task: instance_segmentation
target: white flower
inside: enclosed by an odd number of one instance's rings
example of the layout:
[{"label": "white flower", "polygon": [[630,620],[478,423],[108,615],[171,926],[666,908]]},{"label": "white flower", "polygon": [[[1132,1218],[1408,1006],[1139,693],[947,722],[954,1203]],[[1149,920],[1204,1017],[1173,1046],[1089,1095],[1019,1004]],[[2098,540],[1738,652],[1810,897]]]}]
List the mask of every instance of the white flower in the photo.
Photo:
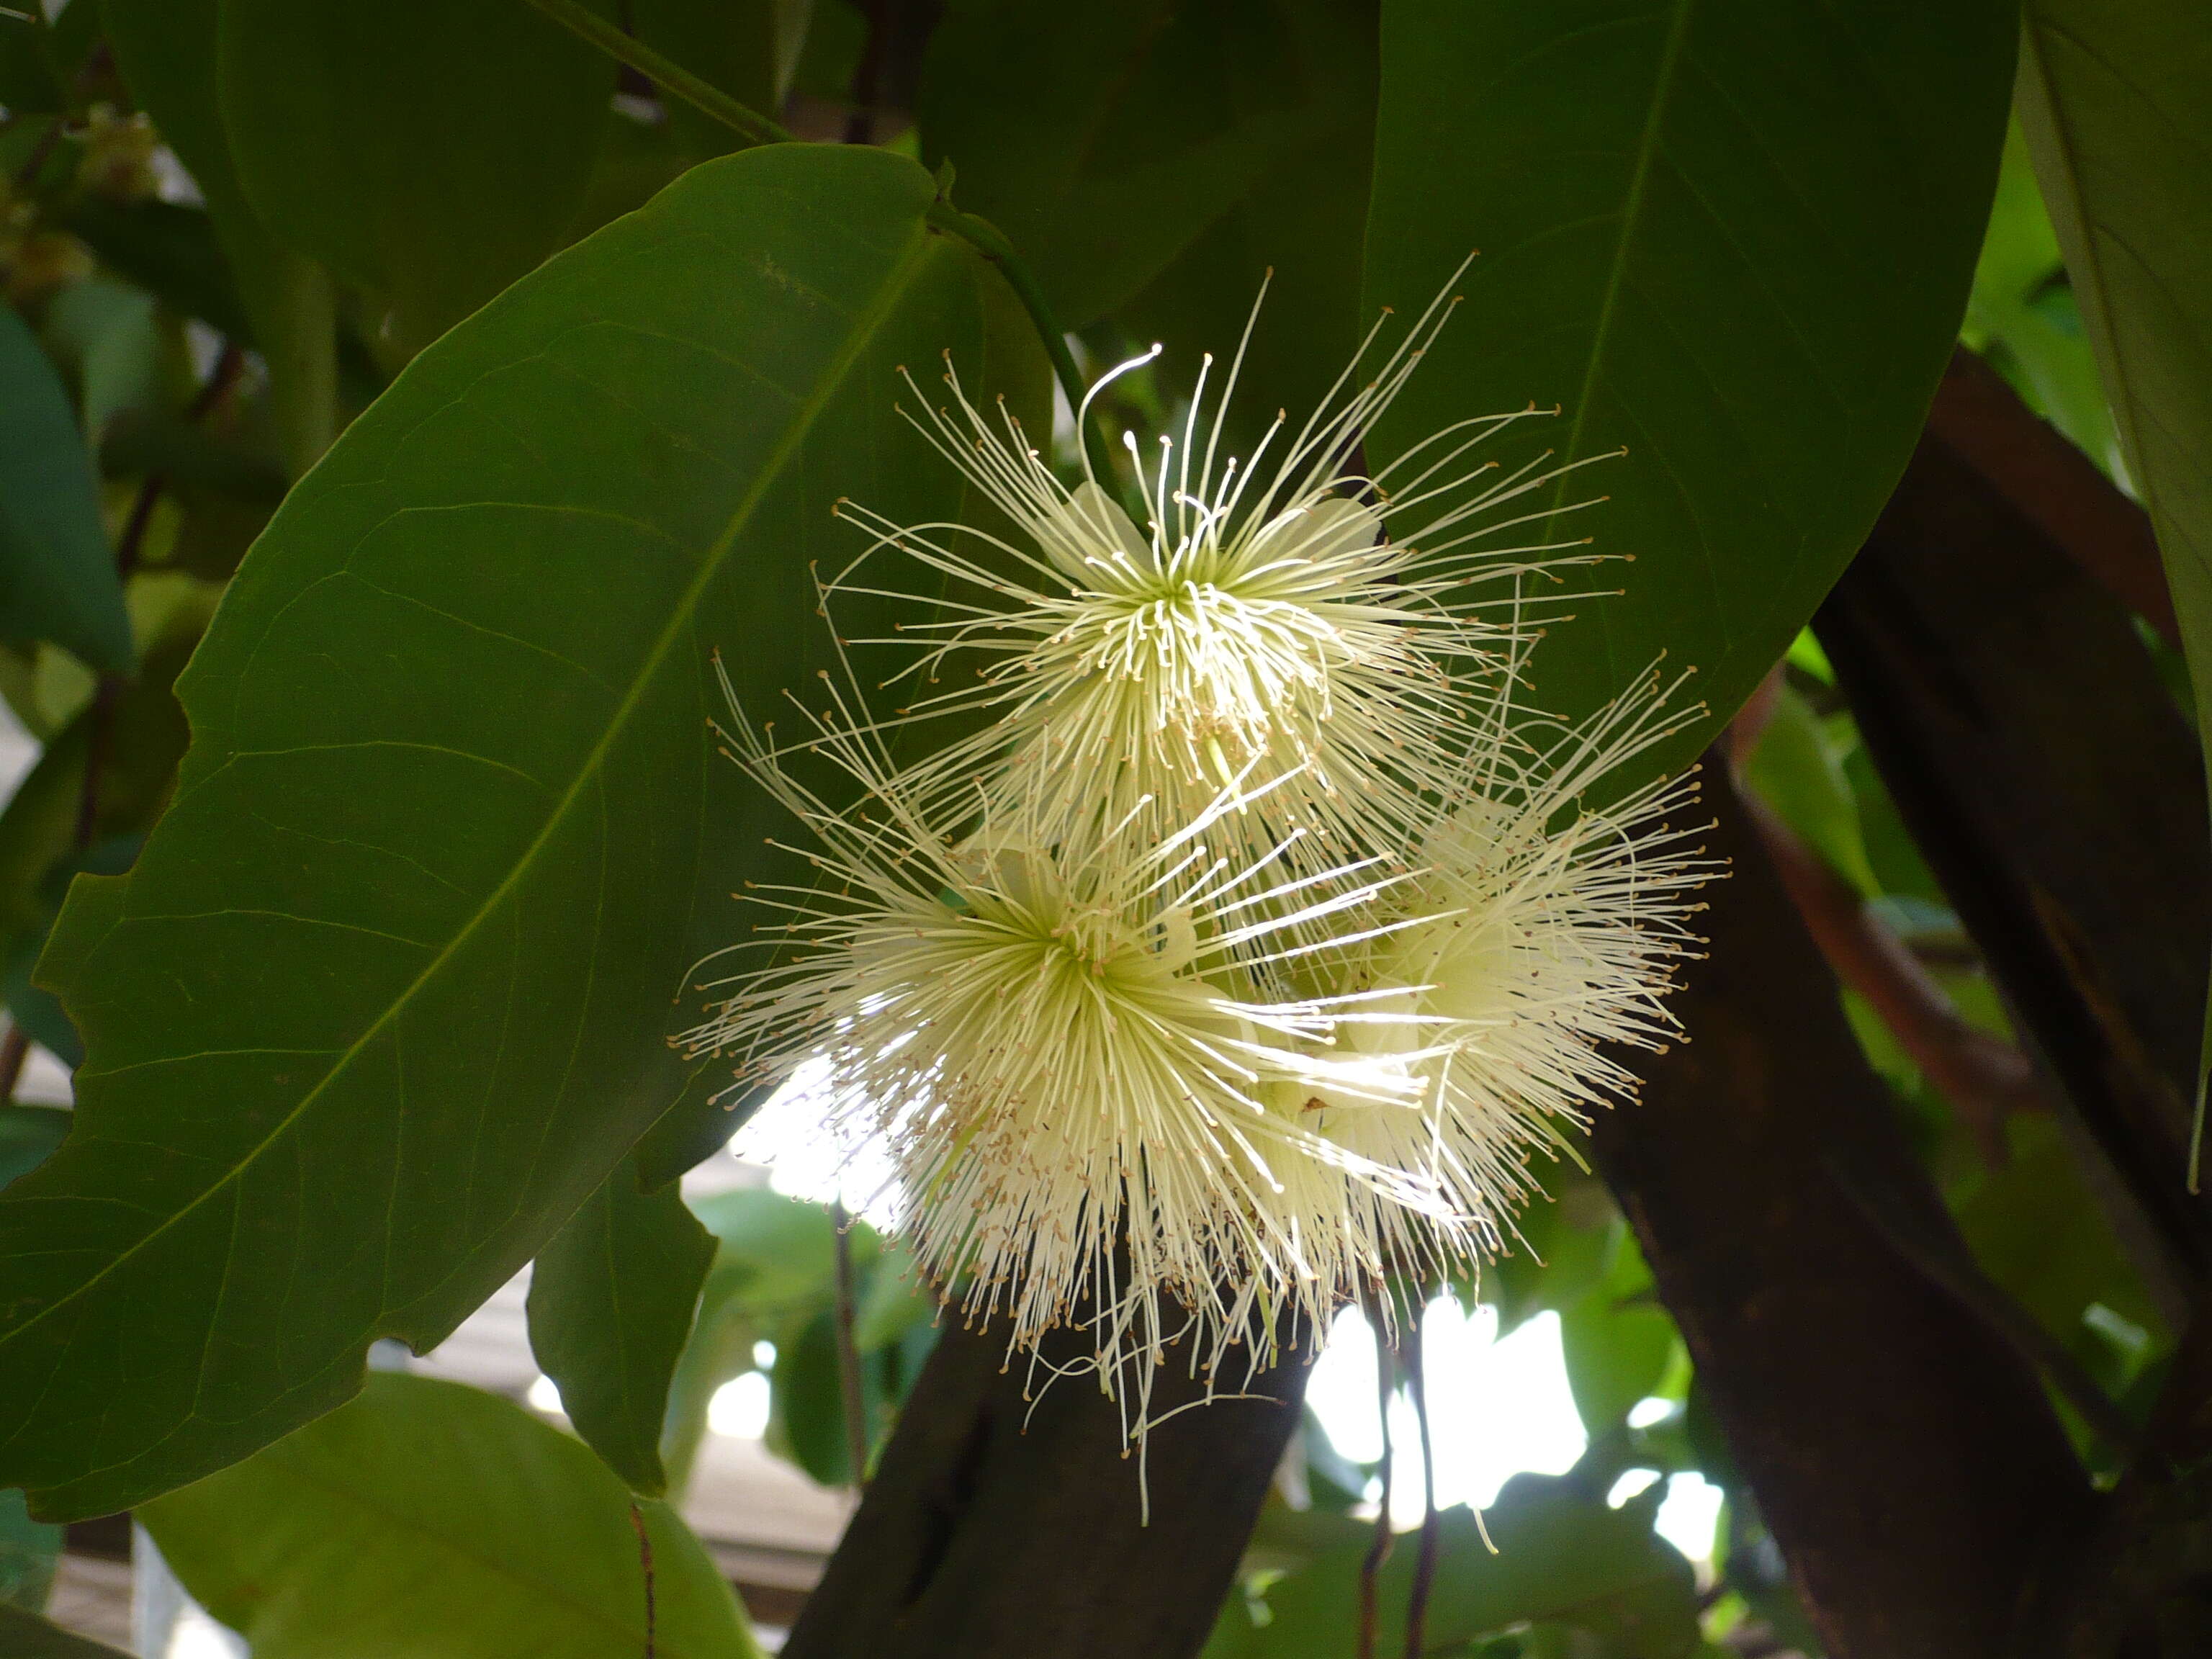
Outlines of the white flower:
[{"label": "white flower", "polygon": [[1304,1103],[1316,1097],[1417,1116],[1426,1085],[1395,1054],[1372,1063],[1334,1035],[1371,1000],[1360,994],[1300,995],[1285,988],[1303,927],[1322,926],[1352,941],[1391,924],[1363,918],[1396,879],[1358,866],[1290,882],[1279,878],[1279,848],[1255,862],[1218,854],[1206,842],[1225,801],[1164,841],[1137,827],[1139,813],[1073,836],[1044,831],[1031,815],[962,813],[912,793],[913,775],[891,771],[865,725],[836,716],[817,724],[810,748],[860,782],[861,804],[836,812],[785,770],[763,734],[738,721],[736,756],[811,831],[821,884],[751,895],[789,918],[762,941],[789,959],[710,986],[722,999],[686,1044],[733,1057],[741,1088],[811,1069],[827,1136],[884,1150],[900,1190],[901,1228],[925,1272],[979,1316],[1008,1309],[1015,1346],[1079,1316],[1094,1330],[1102,1377],[1195,1326],[1206,1350],[1267,1334],[1274,1312],[1294,1303],[1322,1317],[1350,1285],[1382,1269],[1372,1227],[1346,1227],[1342,1192],[1318,1188],[1326,1209],[1308,1214],[1287,1196],[1313,1186],[1310,1169],[1393,1194],[1394,1208],[1431,1202],[1419,1172],[1371,1161],[1313,1129]]},{"label": "white flower", "polygon": [[[1557,510],[1510,506],[1568,470],[1541,458],[1493,478],[1464,458],[1517,416],[1460,422],[1368,478],[1357,449],[1450,311],[1440,299],[1364,386],[1338,389],[1268,467],[1226,459],[1193,417],[1158,455],[1141,532],[1094,477],[1065,489],[1008,418],[995,428],[964,400],[917,423],[1012,524],[1008,536],[951,524],[898,527],[842,507],[953,587],[914,668],[922,675],[995,651],[979,683],[883,714],[843,696],[787,749],[738,716],[734,757],[800,821],[820,881],[752,896],[787,919],[757,931],[768,965],[714,981],[712,1016],[684,1041],[735,1060],[739,1089],[811,1077],[824,1138],[887,1161],[898,1228],[935,1285],[979,1319],[1006,1314],[1015,1349],[1070,1322],[1090,1331],[1091,1367],[1144,1433],[1151,1370],[1176,1344],[1207,1373],[1240,1343],[1256,1364],[1286,1330],[1322,1328],[1340,1302],[1398,1273],[1449,1273],[1506,1249],[1538,1155],[1572,1154],[1566,1130],[1635,1088],[1620,1048],[1662,1046],[1675,1030],[1662,1001],[1674,964],[1694,951],[1692,890],[1716,872],[1667,822],[1694,797],[1687,780],[1620,787],[1616,775],[1699,712],[1669,708],[1656,674],[1572,729],[1528,708],[1528,578],[1588,557],[1561,544],[1492,549],[1500,533]],[[902,770],[889,759],[886,729],[934,716],[982,714],[988,723]],[[837,810],[785,766],[795,751],[843,774],[859,804]]]},{"label": "white flower", "polygon": [[1382,915],[1409,924],[1382,927],[1332,964],[1325,953],[1300,978],[1301,988],[1372,999],[1348,1041],[1374,1065],[1397,1050],[1425,1085],[1419,1121],[1322,1096],[1314,1127],[1360,1163],[1421,1171],[1449,1220],[1425,1237],[1432,1258],[1472,1261],[1504,1248],[1514,1212],[1537,1186],[1528,1166],[1533,1154],[1575,1156],[1565,1132],[1595,1110],[1632,1097],[1638,1080],[1621,1061],[1624,1048],[1662,1049],[1680,1029],[1664,1003],[1677,963],[1697,953],[1694,890],[1721,872],[1670,819],[1695,803],[1695,778],[1661,779],[1623,793],[1607,787],[1610,775],[1694,718],[1696,708],[1670,710],[1656,675],[1650,675],[1592,720],[1534,750],[1503,708],[1494,710],[1453,804],[1439,813],[1418,852],[1419,869],[1377,900]]},{"label": "white flower", "polygon": [[[878,534],[872,553],[895,547],[951,584],[951,597],[901,596],[942,609],[942,620],[902,624],[902,634],[938,643],[915,672],[933,672],[969,653],[994,656],[979,686],[917,700],[916,714],[988,707],[996,717],[988,731],[943,755],[940,773],[962,781],[1011,755],[1006,785],[1050,832],[1086,818],[1112,821],[1146,802],[1146,823],[1163,835],[1191,820],[1240,778],[1278,784],[1264,810],[1229,830],[1254,851],[1297,826],[1317,832],[1299,854],[1315,869],[1370,849],[1400,848],[1454,775],[1473,738],[1467,712],[1494,680],[1500,647],[1532,624],[1524,577],[1587,559],[1580,542],[1512,546],[1507,532],[1553,517],[1554,507],[1525,500],[1571,468],[1549,465],[1549,452],[1510,469],[1469,453],[1535,409],[1457,422],[1370,477],[1362,469],[1360,440],[1401,389],[1455,303],[1439,297],[1364,385],[1352,380],[1382,324],[1295,436],[1280,414],[1249,459],[1222,455],[1219,434],[1243,351],[1231,366],[1209,426],[1202,425],[1209,356],[1179,441],[1164,434],[1144,489],[1147,524],[1140,531],[1096,476],[1066,488],[1003,408],[995,423],[969,404],[947,366],[952,404],[915,422],[1012,525],[1012,539],[962,524],[895,525],[848,502],[840,509]],[[850,568],[830,590],[885,592],[860,588]]]}]

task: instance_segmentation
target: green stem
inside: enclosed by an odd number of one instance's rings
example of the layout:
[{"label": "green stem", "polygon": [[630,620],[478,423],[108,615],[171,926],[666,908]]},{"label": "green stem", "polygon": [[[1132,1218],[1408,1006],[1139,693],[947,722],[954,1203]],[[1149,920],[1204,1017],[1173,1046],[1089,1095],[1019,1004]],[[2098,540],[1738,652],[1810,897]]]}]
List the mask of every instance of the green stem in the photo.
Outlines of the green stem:
[{"label": "green stem", "polygon": [[525,0],[529,4],[574,34],[650,79],[664,89],[757,145],[793,141],[793,135],[771,119],[754,111],[641,42],[574,0]]},{"label": "green stem", "polygon": [[337,413],[337,318],[335,287],[326,270],[307,256],[286,252],[275,255],[265,315],[257,319],[270,377],[270,402],[277,443],[289,477],[295,482],[318,460],[336,438]]},{"label": "green stem", "polygon": [[1114,475],[1110,450],[1095,423],[1081,422],[1081,414],[1087,387],[1042,290],[1004,234],[984,218],[958,210],[942,199],[932,204],[925,216],[929,224],[962,238],[997,267],[1030,316],[1081,429],[1079,434],[1097,481],[1111,493]]}]

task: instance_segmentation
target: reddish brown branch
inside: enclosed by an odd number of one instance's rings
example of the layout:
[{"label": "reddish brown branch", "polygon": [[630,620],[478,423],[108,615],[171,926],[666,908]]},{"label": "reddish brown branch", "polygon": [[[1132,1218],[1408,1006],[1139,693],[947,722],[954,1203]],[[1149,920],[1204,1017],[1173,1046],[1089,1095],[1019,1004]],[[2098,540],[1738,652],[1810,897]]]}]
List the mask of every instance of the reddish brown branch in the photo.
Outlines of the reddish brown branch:
[{"label": "reddish brown branch", "polygon": [[2088,456],[2030,410],[1999,374],[1973,353],[1957,349],[1931,406],[1928,429],[2083,570],[2179,649],[2178,623],[2148,514],[2111,481]]},{"label": "reddish brown branch", "polygon": [[1746,813],[1774,863],[1797,910],[1838,978],[1864,999],[1907,1054],[1957,1112],[1990,1167],[2001,1167],[2007,1157],[2004,1122],[2014,1112],[2045,1110],[2050,1103],[2030,1062],[2018,1046],[1972,1025],[1913,950],[1866,903],[1850,883],[1741,781],[1741,772],[1755,750],[1783,685],[1778,666],[1748,701],[1728,731],[1728,750]]},{"label": "reddish brown branch", "polygon": [[0,1039],[0,1105],[12,1104],[31,1044],[29,1035],[19,1024],[10,1021],[4,1037]]},{"label": "reddish brown branch", "polygon": [[2006,1158],[2005,1122],[2015,1112],[2046,1110],[2048,1104],[2029,1060],[2015,1045],[1972,1025],[1906,944],[1866,904],[1850,884],[1770,807],[1747,790],[1742,804],[1800,915],[1838,978],[1863,998],[1957,1114],[1991,1167],[2000,1167]]}]

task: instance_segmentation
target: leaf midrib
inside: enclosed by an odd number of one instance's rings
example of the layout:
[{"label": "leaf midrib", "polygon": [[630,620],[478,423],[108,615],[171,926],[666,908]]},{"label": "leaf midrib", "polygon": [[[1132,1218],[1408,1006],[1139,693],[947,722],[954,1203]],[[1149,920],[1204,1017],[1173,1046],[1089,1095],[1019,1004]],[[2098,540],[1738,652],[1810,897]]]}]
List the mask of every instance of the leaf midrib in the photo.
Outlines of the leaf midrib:
[{"label": "leaf midrib", "polygon": [[[1626,274],[1639,231],[1645,198],[1669,106],[1680,74],[1694,0],[1673,0],[1666,35],[1662,42],[1650,103],[1620,210],[1620,228],[1608,266],[1585,368],[1563,447],[1564,455],[1571,461],[1580,450],[1613,326],[1619,314]],[[1616,673],[1610,606],[1593,607],[1600,635],[1604,641],[1609,674]],[[1563,509],[1574,475],[1565,474],[1554,487],[1550,516],[1554,519]]]},{"label": "leaf midrib", "polygon": [[[486,1577],[507,1585],[509,1595],[537,1595],[620,1637],[635,1639],[642,1631],[568,1592],[562,1582],[555,1577],[537,1577],[475,1547],[466,1535],[453,1535],[415,1518],[342,1480],[323,1476],[302,1462],[294,1462],[282,1471],[290,1480],[356,1510],[386,1533],[435,1545],[441,1551],[479,1566]],[[665,1644],[666,1632],[658,1632]]]},{"label": "leaf midrib", "polygon": [[[452,938],[337,1058],[325,1074],[256,1143],[216,1180],[91,1274],[0,1336],[0,1347],[11,1343],[84,1296],[243,1176],[264,1154],[282,1141],[366,1047],[426,988],[522,880],[603,765],[615,739],[627,726],[645,690],[656,678],[703,596],[720,574],[735,542],[858,362],[866,346],[884,326],[939,241],[919,219],[872,301],[856,322],[748,492],[701,561],[700,571],[677,604],[603,732],[528,847]],[[399,1334],[378,1325],[371,1337]]]}]

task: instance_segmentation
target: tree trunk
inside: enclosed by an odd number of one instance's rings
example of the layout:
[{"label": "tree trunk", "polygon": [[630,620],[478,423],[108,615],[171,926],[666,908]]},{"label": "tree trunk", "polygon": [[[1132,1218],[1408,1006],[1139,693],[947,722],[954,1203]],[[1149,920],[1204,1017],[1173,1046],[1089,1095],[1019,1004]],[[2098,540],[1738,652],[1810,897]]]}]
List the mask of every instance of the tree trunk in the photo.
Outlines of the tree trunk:
[{"label": "tree trunk", "polygon": [[2022,1598],[2048,1553],[2078,1534],[2091,1492],[2033,1371],[1947,1286],[1976,1280],[1978,1273],[1843,1016],[1833,981],[1745,818],[1723,768],[1709,768],[1707,799],[1718,820],[1711,845],[1735,870],[1711,890],[1710,957],[1691,966],[1675,1004],[1691,1041],[1645,1064],[1644,1099],[1601,1117],[1592,1139],[1598,1164],[1641,1238],[1662,1298],[1680,1324],[1705,1389],[1832,1659],[2014,1659]]},{"label": "tree trunk", "polygon": [[[2185,1192],[2185,1158],[2212,943],[2212,869],[2199,749],[2112,589],[2111,568],[2138,568],[2128,527],[2141,514],[2083,460],[2034,468],[2036,488],[2047,496],[2062,480],[2079,501],[2021,503],[1990,471],[2007,447],[1990,439],[1988,410],[1956,447],[1942,434],[1960,422],[1934,422],[1871,538],[1815,621],[1870,753],[1914,837],[1990,966],[2020,1026],[2061,1085],[2076,1125],[2136,1211],[2112,1217],[2177,1328],[2212,1270],[2212,1201]],[[2052,436],[2014,403],[2015,449]]]},{"label": "tree trunk", "polygon": [[[1121,1410],[1083,1376],[1064,1377],[1025,1402],[1026,1361],[1007,1359],[1003,1329],[979,1332],[948,1328],[910,1395],[863,1501],[783,1651],[789,1659],[1185,1659],[1202,1647],[1216,1620],[1275,1469],[1299,1416],[1310,1346],[1249,1385],[1258,1399],[1225,1399],[1185,1412],[1152,1433],[1143,1474],[1150,1485],[1151,1522],[1141,1521],[1139,1457],[1123,1451]],[[1201,1394],[1175,1360],[1154,1373],[1156,1419]]]}]

